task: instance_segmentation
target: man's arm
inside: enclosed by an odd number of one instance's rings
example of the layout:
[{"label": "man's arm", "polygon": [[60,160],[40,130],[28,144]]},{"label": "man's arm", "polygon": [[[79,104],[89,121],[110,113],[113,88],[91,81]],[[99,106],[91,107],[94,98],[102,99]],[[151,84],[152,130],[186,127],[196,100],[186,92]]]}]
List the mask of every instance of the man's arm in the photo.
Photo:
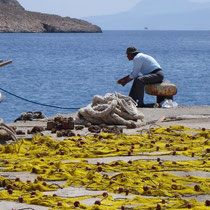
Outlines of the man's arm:
[{"label": "man's arm", "polygon": [[129,82],[132,80],[133,80],[133,79],[129,77],[129,75],[125,76],[127,77],[124,77],[117,81],[117,83],[122,85],[123,86],[124,86]]}]

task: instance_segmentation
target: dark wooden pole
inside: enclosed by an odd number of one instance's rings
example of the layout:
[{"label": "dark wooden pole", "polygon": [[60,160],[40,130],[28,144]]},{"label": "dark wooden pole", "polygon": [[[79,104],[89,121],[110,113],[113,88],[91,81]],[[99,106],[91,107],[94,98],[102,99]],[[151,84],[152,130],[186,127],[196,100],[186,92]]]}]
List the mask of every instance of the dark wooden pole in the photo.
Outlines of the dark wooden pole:
[{"label": "dark wooden pole", "polygon": [[[0,62],[0,67],[3,67],[4,66],[12,63],[12,60],[10,60],[3,62],[1,59]],[[2,61],[2,62],[1,63],[1,61]]]}]

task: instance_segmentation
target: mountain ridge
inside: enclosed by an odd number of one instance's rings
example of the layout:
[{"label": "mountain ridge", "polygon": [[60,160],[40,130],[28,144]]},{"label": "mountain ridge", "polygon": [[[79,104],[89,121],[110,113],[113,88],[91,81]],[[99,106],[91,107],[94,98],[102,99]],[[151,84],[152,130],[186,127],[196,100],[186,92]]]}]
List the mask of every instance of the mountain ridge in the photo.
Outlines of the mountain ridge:
[{"label": "mountain ridge", "polygon": [[[100,25],[102,29],[107,30],[138,30],[143,29],[146,27],[153,29],[164,30],[201,30],[210,29],[210,25],[208,19],[210,19],[210,3],[205,3],[191,2],[187,0],[143,0],[130,10],[113,15],[107,15],[91,17],[85,17],[84,19],[93,23]],[[209,15],[204,17],[202,13],[206,13],[207,9],[209,11]],[[198,19],[200,22],[201,24],[198,23]],[[183,18],[183,23],[181,22]],[[188,21],[191,19],[193,21]],[[200,14],[197,13],[200,12]]]}]

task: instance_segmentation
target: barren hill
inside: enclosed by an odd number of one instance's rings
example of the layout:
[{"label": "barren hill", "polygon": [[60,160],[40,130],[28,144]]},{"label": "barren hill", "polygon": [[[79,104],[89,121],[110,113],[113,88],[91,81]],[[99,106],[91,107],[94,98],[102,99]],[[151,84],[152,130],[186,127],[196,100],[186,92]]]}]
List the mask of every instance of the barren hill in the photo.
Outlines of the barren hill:
[{"label": "barren hill", "polygon": [[101,28],[86,21],[81,20],[67,17],[61,17],[57,15],[52,15],[35,12],[26,11],[19,3],[18,1],[14,0],[0,0],[0,32],[12,32],[16,33],[27,32],[32,33],[53,32],[57,33],[61,32],[65,33],[78,32],[87,32],[91,33],[102,32]]}]

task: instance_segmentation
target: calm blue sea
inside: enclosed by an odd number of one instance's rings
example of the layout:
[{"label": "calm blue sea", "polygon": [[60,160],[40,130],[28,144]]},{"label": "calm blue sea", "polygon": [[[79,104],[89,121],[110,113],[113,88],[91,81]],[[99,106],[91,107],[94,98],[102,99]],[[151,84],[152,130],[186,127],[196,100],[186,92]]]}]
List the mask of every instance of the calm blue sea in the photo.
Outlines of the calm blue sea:
[{"label": "calm blue sea", "polygon": [[[133,64],[127,60],[125,51],[128,46],[136,46],[142,52],[152,55],[161,65],[164,71],[165,79],[171,81],[177,85],[178,89],[178,93],[173,99],[180,105],[210,105],[210,31],[147,31],[105,31],[100,34],[70,34],[64,33],[60,34],[0,34],[0,58],[4,60],[13,59],[13,64],[0,68],[0,87],[27,99],[41,103],[64,107],[75,108],[83,107],[90,103],[93,95],[104,95],[109,92],[118,92],[127,95],[131,86],[131,83],[124,87],[117,85],[116,81],[120,78],[130,73]],[[4,101],[0,103],[0,118],[3,118],[5,122],[13,122],[22,112],[40,110],[49,117],[58,113],[67,113],[76,112],[76,110],[65,110],[45,107],[26,102],[5,93],[1,91],[4,96]],[[151,103],[155,102],[155,97],[146,95],[145,98],[145,103]]]}]

